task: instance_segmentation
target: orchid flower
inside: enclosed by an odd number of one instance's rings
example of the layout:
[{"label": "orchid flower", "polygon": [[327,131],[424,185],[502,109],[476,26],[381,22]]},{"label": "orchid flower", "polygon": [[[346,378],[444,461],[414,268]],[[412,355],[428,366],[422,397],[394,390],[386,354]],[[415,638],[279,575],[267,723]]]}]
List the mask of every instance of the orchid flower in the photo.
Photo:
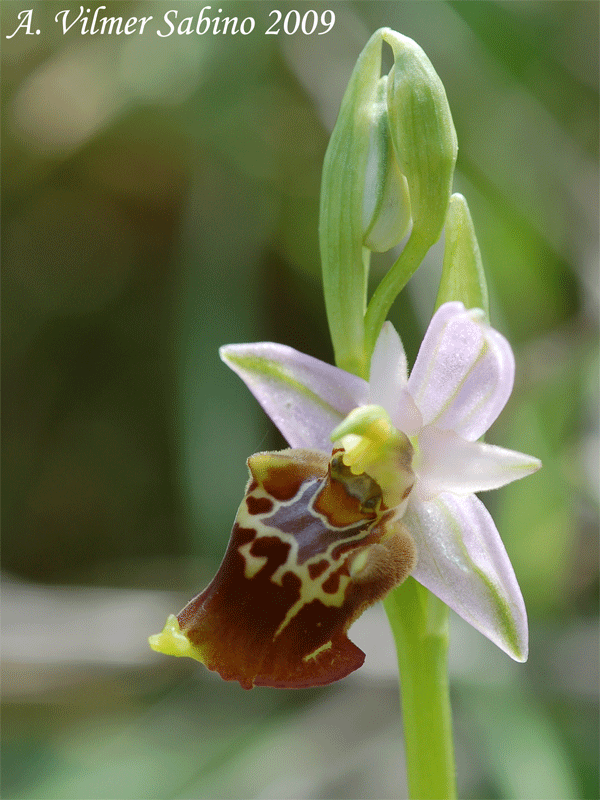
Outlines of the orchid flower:
[{"label": "orchid flower", "polygon": [[483,312],[452,301],[439,307],[429,326],[409,378],[402,341],[389,321],[384,324],[373,352],[369,382],[284,345],[271,343],[228,345],[221,348],[221,357],[243,380],[293,449],[249,458],[251,477],[222,567],[210,586],[167,623],[163,633],[151,638],[153,648],[176,655],[190,655],[249,689],[254,683],[279,686],[316,685],[338,679],[361,665],[365,656],[344,636],[349,626],[366,607],[381,598],[410,574],[517,661],[527,660],[527,619],[522,595],[495,524],[475,492],[497,488],[537,470],[541,463],[535,458],[478,441],[496,419],[510,396],[514,377],[514,357],[506,339],[486,323]]}]

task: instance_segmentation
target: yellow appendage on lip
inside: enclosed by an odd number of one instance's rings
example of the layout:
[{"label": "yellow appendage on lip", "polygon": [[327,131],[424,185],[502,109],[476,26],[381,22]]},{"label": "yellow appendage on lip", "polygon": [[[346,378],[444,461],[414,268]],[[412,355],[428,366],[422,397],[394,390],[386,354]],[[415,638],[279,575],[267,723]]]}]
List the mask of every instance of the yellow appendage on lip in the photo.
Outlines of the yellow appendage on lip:
[{"label": "yellow appendage on lip", "polygon": [[203,659],[200,652],[189,640],[181,630],[177,617],[171,613],[168,618],[166,623],[161,633],[150,636],[148,640],[151,648],[156,651],[168,655],[193,658],[203,663]]}]

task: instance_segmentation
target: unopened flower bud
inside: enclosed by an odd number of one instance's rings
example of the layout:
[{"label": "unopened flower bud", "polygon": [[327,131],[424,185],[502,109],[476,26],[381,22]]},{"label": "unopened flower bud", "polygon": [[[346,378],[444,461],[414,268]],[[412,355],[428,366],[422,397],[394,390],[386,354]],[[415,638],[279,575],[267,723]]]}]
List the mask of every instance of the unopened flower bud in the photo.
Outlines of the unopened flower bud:
[{"label": "unopened flower bud", "polygon": [[388,79],[388,111],[390,132],[399,166],[408,183],[414,231],[431,246],[440,237],[448,207],[457,152],[457,138],[443,84],[425,53],[412,39],[386,28],[381,31],[382,39],[389,44],[394,54],[394,63]]},{"label": "unopened flower bud", "polygon": [[410,200],[407,182],[398,165],[390,135],[387,105],[387,92],[388,76],[383,76],[377,84],[376,97],[369,108],[370,126],[370,135],[363,195],[363,244],[371,250],[377,252],[386,252],[400,242],[406,233],[410,220]]},{"label": "unopened flower bud", "polygon": [[[323,165],[319,230],[326,310],[337,364],[352,373],[366,378],[372,348],[388,311],[396,296],[422,261],[428,249],[439,239],[447,212],[457,151],[456,135],[443,85],[425,53],[414,41],[388,28],[383,28],[375,32],[359,56],[342,102]],[[384,252],[398,244],[405,236],[412,216],[412,231],[400,257],[385,275],[366,307],[370,251]],[[388,76],[381,77],[382,46],[385,41],[393,49],[394,63]]]}]

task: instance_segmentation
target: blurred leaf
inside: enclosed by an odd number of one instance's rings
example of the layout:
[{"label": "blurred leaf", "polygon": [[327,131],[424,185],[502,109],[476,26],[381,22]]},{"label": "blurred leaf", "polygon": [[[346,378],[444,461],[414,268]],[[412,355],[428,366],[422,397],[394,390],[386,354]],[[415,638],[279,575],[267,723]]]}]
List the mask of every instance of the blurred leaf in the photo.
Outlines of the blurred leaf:
[{"label": "blurred leaf", "polygon": [[575,498],[581,497],[581,464],[572,463],[573,457],[580,459],[580,453],[572,447],[579,440],[582,409],[582,346],[572,342],[579,350],[579,357],[573,360],[571,348],[561,341],[541,340],[519,364],[523,380],[532,381],[535,388],[521,395],[519,404],[509,404],[509,430],[500,428],[500,438],[505,446],[536,454],[542,461],[542,469],[528,480],[515,483],[502,489],[500,503],[497,497],[492,499],[497,524],[506,542],[530,612],[535,614],[566,609],[571,601],[569,588],[575,563],[575,552],[581,526],[576,510]]},{"label": "blurred leaf", "polygon": [[174,313],[177,330],[179,406],[177,416],[181,483],[188,506],[191,536],[196,552],[213,553],[220,558],[226,546],[237,507],[241,501],[248,475],[245,463],[249,454],[262,449],[271,429],[260,409],[243,385],[219,359],[218,348],[223,344],[260,338],[265,301],[260,282],[262,252],[272,228],[274,202],[268,194],[261,193],[223,165],[199,171],[183,226],[180,250],[182,269],[174,302]]},{"label": "blurred leaf", "polygon": [[502,797],[530,800],[565,800],[571,798],[580,798],[579,788],[560,735],[550,719],[533,695],[525,692],[513,685],[507,688],[496,687],[492,690],[463,691],[459,705],[478,734],[473,746],[485,756],[492,778]]}]

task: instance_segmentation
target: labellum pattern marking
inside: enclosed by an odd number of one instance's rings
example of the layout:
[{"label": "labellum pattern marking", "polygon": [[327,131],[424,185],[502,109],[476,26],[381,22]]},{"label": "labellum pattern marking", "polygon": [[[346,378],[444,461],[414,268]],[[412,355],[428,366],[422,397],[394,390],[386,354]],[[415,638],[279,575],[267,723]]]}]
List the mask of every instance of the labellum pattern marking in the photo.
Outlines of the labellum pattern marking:
[{"label": "labellum pattern marking", "polygon": [[[286,561],[277,568],[270,578],[272,582],[282,586],[283,576],[290,571],[300,579],[300,597],[289,610],[275,633],[276,638],[305,604],[318,600],[326,606],[342,606],[350,578],[344,571],[347,556],[338,545],[366,543],[377,515],[373,512],[367,526],[364,519],[345,526],[334,527],[326,517],[313,507],[319,491],[323,492],[323,479],[316,478],[304,482],[295,496],[289,502],[278,501],[272,514],[252,515],[248,509],[256,504],[247,502],[265,497],[264,488],[259,487],[246,497],[246,509],[242,503],[236,520],[246,528],[254,528],[257,536],[253,541],[241,546],[238,550],[246,562],[245,577],[253,577],[268,561],[268,557],[252,555],[252,549],[256,541],[265,537],[274,537],[291,546]],[[327,565],[317,578],[311,578],[310,566],[324,561]],[[332,590],[328,591],[326,587],[328,582]]]},{"label": "labellum pattern marking", "polygon": [[408,575],[414,563],[414,544],[393,510],[385,508],[378,485],[367,476],[353,477],[334,452],[331,459],[319,451],[289,450],[276,453],[258,453],[248,460],[251,478],[235,521],[228,549],[218,572],[209,586],[180,612],[177,622],[202,662],[228,680],[238,680],[245,689],[258,685],[293,688],[326,684],[343,677],[363,664],[365,654],[345,637],[349,626],[365,608],[378,600]]}]

